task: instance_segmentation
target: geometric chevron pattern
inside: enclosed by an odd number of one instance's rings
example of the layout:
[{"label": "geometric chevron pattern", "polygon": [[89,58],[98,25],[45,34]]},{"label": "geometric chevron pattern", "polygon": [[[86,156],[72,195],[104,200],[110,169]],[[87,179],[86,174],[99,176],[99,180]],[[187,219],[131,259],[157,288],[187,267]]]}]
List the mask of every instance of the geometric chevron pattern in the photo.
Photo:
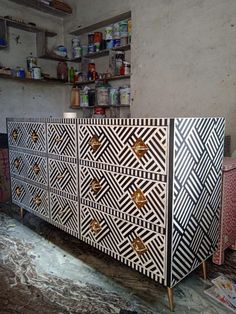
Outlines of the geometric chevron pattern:
[{"label": "geometric chevron pattern", "polygon": [[224,119],[196,119],[175,119],[174,137],[175,139],[174,146],[173,205],[172,263],[171,261],[172,274],[171,285],[173,286],[195,268],[203,261],[212,254],[216,247],[218,238],[219,216],[221,181],[221,175],[223,155],[224,131]]},{"label": "geometric chevron pattern", "polygon": [[62,226],[70,230],[78,232],[78,203],[74,201],[65,198],[57,195],[53,193],[50,193],[50,198],[51,218],[52,220]]},{"label": "geometric chevron pattern", "polygon": [[[95,245],[105,248],[107,253],[110,254],[113,252],[119,256],[118,260],[122,258],[129,261],[131,267],[140,266],[145,270],[159,276],[159,277],[164,278],[165,268],[165,236],[149,230],[137,225],[129,223],[121,219],[103,213],[87,207],[81,207],[81,228],[82,240],[89,241],[90,244]],[[132,246],[132,242],[135,238],[139,237],[147,248],[147,251],[140,255],[136,252]],[[91,221],[96,220],[100,225],[101,229],[95,234],[91,229]]]},{"label": "geometric chevron pattern", "polygon": [[[111,209],[115,209],[126,214],[131,215],[165,228],[166,210],[166,182],[157,182],[150,180],[146,180],[136,177],[123,175],[119,173],[115,173],[107,171],[102,171],[96,168],[80,166],[80,187],[81,199],[85,199]],[[139,209],[132,198],[133,193],[138,189],[142,190],[148,202]],[[98,180],[102,188],[95,194],[91,188],[91,183],[94,179]]]},{"label": "geometric chevron pattern", "polygon": [[49,178],[50,188],[53,188],[60,191],[66,192],[73,195],[77,196],[78,191],[77,190],[77,165],[73,163],[63,162],[57,160],[51,159],[49,159]]},{"label": "geometric chevron pattern", "polygon": [[77,148],[76,139],[76,124],[48,123],[48,153],[51,154],[60,156],[77,157],[77,151],[76,146]]},{"label": "geometric chevron pattern", "polygon": [[[112,126],[96,125],[79,125],[78,128],[80,156],[78,157],[83,160],[92,160],[98,162],[109,164],[113,164],[129,168],[143,170],[151,172],[157,172],[162,174],[166,174],[166,165],[168,141],[168,133],[167,135],[168,126],[159,127],[131,126],[133,127],[110,125]],[[138,158],[132,149],[132,147],[139,137],[148,146],[148,150],[141,159]],[[91,139],[95,134],[101,143],[100,148],[94,152],[89,144]]]},{"label": "geometric chevron pattern", "polygon": [[[22,123],[23,122],[8,122],[8,132],[9,146],[15,146],[24,148],[36,151],[46,152],[46,127],[45,123],[26,122]],[[16,130],[18,134],[16,139],[14,140],[12,136],[14,130]],[[32,136],[35,132],[38,136],[37,140],[33,141]]]}]

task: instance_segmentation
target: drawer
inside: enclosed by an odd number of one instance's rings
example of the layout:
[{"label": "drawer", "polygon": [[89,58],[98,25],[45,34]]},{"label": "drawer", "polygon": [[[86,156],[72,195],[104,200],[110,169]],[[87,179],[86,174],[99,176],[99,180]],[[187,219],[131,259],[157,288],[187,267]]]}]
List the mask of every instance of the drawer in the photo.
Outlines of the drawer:
[{"label": "drawer", "polygon": [[23,181],[12,178],[11,180],[12,198],[13,202],[17,203],[19,206],[26,207],[26,209],[29,209],[39,214],[48,218],[49,218],[49,209],[48,192],[45,190],[30,184],[26,183]]},{"label": "drawer", "polygon": [[23,148],[30,149],[35,151],[46,152],[46,132],[45,123],[27,122],[8,122],[8,135],[9,145],[11,146],[15,146]]},{"label": "drawer", "polygon": [[125,167],[163,174],[166,174],[167,170],[167,158],[168,136],[168,127],[166,126],[154,127],[136,126],[88,125],[79,125],[79,159],[94,161],[109,164],[113,164]]},{"label": "drawer", "polygon": [[62,156],[72,157],[76,158],[77,157],[77,153],[76,130],[76,125],[74,124],[66,124],[48,123],[47,127],[48,133],[48,153],[50,154]]},{"label": "drawer", "polygon": [[53,193],[50,193],[50,203],[51,219],[58,224],[64,228],[74,231],[78,233],[79,229],[78,220],[78,202],[73,201],[63,197],[57,195]]},{"label": "drawer", "polygon": [[[80,184],[81,198],[121,212],[152,223],[165,228],[166,220],[166,211],[167,205],[166,188],[166,183],[157,181],[147,180],[140,178],[102,170],[81,166],[80,167]],[[93,206],[92,204],[88,206]]]},{"label": "drawer", "polygon": [[23,177],[25,177],[25,167],[24,154],[20,152],[13,150],[9,150],[9,157],[10,173],[16,175]]},{"label": "drawer", "polygon": [[52,159],[49,159],[49,181],[50,187],[60,191],[66,192],[73,195],[77,196],[77,185],[78,187],[77,178],[77,164],[65,162],[60,161]]},{"label": "drawer", "polygon": [[26,154],[19,152],[10,150],[9,152],[10,166],[11,173],[15,174],[28,179],[34,182],[40,183],[46,186],[47,186],[48,182],[47,175],[47,160],[45,157],[27,154]]},{"label": "drawer", "polygon": [[145,271],[149,271],[157,276],[164,278],[165,274],[165,236],[128,222],[113,216],[105,214],[90,208],[83,206],[81,208],[81,235],[83,240],[90,244],[100,248],[104,248],[109,255],[109,253],[119,259],[124,259],[125,263],[136,269],[141,266]]}]

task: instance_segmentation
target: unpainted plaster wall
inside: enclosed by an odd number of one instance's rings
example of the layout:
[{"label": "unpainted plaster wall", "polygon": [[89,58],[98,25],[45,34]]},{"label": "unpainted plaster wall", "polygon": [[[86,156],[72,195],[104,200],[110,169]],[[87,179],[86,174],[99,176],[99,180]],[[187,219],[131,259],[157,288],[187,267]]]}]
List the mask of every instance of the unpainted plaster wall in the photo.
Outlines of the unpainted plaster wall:
[{"label": "unpainted plaster wall", "polygon": [[226,128],[226,133],[232,135],[232,150],[236,149],[236,47],[235,43],[236,35],[236,0],[147,0],[143,1],[135,0],[121,0],[117,1],[105,0],[81,0],[68,2],[73,6],[75,12],[72,18],[65,18],[64,23],[65,34],[81,25],[83,26],[126,11],[131,9],[133,25],[132,50],[131,56],[132,62],[132,74],[131,85],[133,93],[132,115],[136,117],[165,116],[225,116],[227,121]]},{"label": "unpainted plaster wall", "polygon": [[[18,82],[11,80],[0,79],[0,132],[5,132],[6,117],[39,117],[60,116],[66,111],[69,106],[69,96],[70,88],[63,85],[48,84],[42,83],[28,83]],[[58,36],[49,39],[48,44],[49,49],[59,44],[63,43],[63,24],[62,19],[16,4],[7,0],[0,0],[0,15],[3,16],[9,15],[15,17],[21,18],[29,22],[34,22],[39,27],[57,32]],[[9,47],[6,49],[0,49],[0,64],[13,68],[20,66],[26,68],[26,58],[31,53],[36,56],[36,34],[9,27]],[[38,59],[38,63],[44,72],[48,73],[55,77],[56,73],[57,62]]]}]

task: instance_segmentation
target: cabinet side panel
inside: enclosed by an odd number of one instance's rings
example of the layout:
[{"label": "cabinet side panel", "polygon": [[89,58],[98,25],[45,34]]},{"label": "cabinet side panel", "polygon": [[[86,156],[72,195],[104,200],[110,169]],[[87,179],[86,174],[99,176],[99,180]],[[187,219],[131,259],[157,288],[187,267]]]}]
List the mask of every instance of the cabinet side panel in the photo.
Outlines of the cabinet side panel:
[{"label": "cabinet side panel", "polygon": [[174,162],[173,177],[173,215],[171,276],[171,286],[173,286],[202,263],[206,259],[211,256],[216,248],[218,239],[219,217],[219,212],[221,193],[221,184],[222,166],[224,146],[224,134],[225,120],[222,118],[180,118],[174,120],[174,154],[173,158]]}]

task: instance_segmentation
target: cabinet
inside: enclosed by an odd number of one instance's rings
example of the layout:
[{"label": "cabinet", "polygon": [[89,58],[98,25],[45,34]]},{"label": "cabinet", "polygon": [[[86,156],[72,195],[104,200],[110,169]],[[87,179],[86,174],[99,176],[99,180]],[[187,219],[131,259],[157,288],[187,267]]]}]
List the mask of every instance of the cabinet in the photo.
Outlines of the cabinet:
[{"label": "cabinet", "polygon": [[167,287],[171,309],[173,309],[173,299],[172,288],[214,253],[218,241],[219,211],[220,202],[221,170],[223,157],[224,129],[224,118],[185,118],[165,119],[151,118],[149,119],[43,119],[39,120],[7,119],[10,156],[10,167],[12,195],[13,202],[55,225]]}]

